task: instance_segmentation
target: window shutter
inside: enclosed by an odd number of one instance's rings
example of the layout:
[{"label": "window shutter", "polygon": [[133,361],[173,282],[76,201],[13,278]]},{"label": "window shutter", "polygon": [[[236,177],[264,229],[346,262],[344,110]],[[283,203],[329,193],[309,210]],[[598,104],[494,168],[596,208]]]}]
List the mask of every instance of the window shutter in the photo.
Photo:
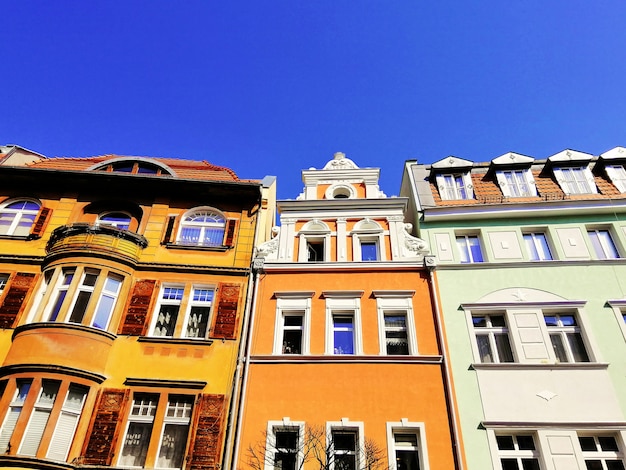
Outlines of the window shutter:
[{"label": "window shutter", "polygon": [[11,282],[0,308],[0,328],[4,329],[13,327],[24,303],[31,290],[34,285],[37,276],[32,273],[16,273]]},{"label": "window shutter", "polygon": [[49,447],[47,454],[47,458],[59,461],[65,461],[69,450],[80,415],[72,414],[66,412],[62,412],[59,417]]},{"label": "window shutter", "polygon": [[21,406],[17,407],[10,407],[5,419],[0,435],[0,453],[4,454],[8,452],[8,445],[11,438],[16,425],[18,419],[22,410]]},{"label": "window shutter", "polygon": [[474,187],[472,179],[471,174],[470,172],[464,172],[466,173],[462,173],[463,179],[464,180],[467,199],[473,199],[474,197],[474,190],[473,192]]},{"label": "window shutter", "polygon": [[119,335],[132,335],[137,336],[145,334],[151,301],[156,285],[156,280],[138,280],[135,284],[128,304],[123,322],[119,330]]},{"label": "window shutter", "polygon": [[162,244],[167,244],[172,242],[172,235],[173,233],[176,220],[176,216],[169,216],[168,219],[164,233]]},{"label": "window shutter", "polygon": [[227,222],[225,232],[225,236],[224,245],[227,246],[233,246],[234,235],[237,222],[235,219],[228,219]]},{"label": "window shutter", "polygon": [[504,174],[502,171],[497,171],[496,174],[496,178],[499,186],[502,192],[504,197],[510,197],[511,193]]},{"label": "window shutter", "polygon": [[236,284],[232,284],[220,283],[218,290],[217,315],[216,313],[210,337],[212,338],[235,339],[236,335],[237,319],[237,313],[239,297],[241,286]]},{"label": "window shutter", "polygon": [[50,218],[52,211],[52,209],[44,207],[41,207],[39,212],[32,227],[31,232],[31,236],[34,238],[39,238],[42,236]]},{"label": "window shutter", "polygon": [[[83,455],[82,463],[85,465],[103,465],[107,466],[111,464],[113,453],[118,436],[117,428],[124,415],[124,410],[127,403],[130,390],[108,389],[104,389],[100,393],[87,436],[86,442],[82,453]],[[120,432],[124,427],[120,426]]]},{"label": "window shutter", "polygon": [[204,394],[199,397],[195,412],[189,447],[189,470],[215,470],[219,469],[221,458],[221,453],[223,433],[224,405],[224,395],[214,395]]},{"label": "window shutter", "polygon": [[584,169],[584,173],[588,183],[591,193],[595,194],[599,193],[595,182],[595,179],[589,167],[588,167]]},{"label": "window shutter", "polygon": [[35,409],[32,414],[19,449],[18,453],[22,455],[32,456],[36,456],[44,431],[50,415],[50,409]]}]

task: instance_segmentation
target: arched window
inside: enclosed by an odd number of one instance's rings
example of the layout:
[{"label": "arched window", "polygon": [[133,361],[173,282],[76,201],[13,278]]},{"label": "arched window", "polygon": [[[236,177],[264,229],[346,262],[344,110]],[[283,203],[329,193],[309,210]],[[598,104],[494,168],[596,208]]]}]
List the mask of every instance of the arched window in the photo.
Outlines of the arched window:
[{"label": "arched window", "polygon": [[132,218],[130,215],[123,212],[107,212],[99,215],[98,221],[100,225],[105,225],[112,226],[118,228],[122,230],[129,230],[130,224]]},{"label": "arched window", "polygon": [[34,223],[41,206],[37,202],[30,200],[17,200],[4,205],[0,210],[0,235],[21,236],[28,236]]},{"label": "arched window", "polygon": [[226,223],[225,217],[216,210],[209,208],[199,208],[185,214],[181,222],[177,240],[178,244],[204,246],[221,246],[224,241],[224,235]]}]

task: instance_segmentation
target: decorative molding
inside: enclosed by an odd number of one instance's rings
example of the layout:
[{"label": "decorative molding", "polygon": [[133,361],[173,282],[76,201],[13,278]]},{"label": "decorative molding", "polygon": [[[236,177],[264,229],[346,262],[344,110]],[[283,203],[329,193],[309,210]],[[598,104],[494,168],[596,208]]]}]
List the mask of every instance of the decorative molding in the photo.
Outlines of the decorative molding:
[{"label": "decorative molding", "polygon": [[481,426],[486,429],[498,429],[502,428],[522,430],[525,429],[531,430],[542,429],[562,429],[585,430],[589,429],[618,430],[626,430],[626,422],[622,421],[617,421],[613,422],[603,421],[576,422],[566,421],[553,421],[531,422],[499,421],[482,421]]},{"label": "decorative molding", "polygon": [[543,363],[490,363],[474,363],[469,367],[474,370],[532,370],[567,369],[583,369],[587,370],[592,369],[607,369],[609,365],[608,363],[598,362],[586,362],[568,363],[547,362]]},{"label": "decorative molding", "polygon": [[139,336],[136,342],[147,343],[157,343],[171,345],[182,345],[205,346],[210,346],[213,342],[213,340],[205,339],[180,338],[176,338],[155,336]]},{"label": "decorative molding", "polygon": [[333,159],[326,163],[322,170],[337,170],[356,169],[360,168],[351,160],[347,158],[343,152],[336,152],[333,157]]},{"label": "decorative molding", "polygon": [[94,382],[98,384],[102,383],[108,377],[88,371],[60,365],[40,364],[17,364],[0,367],[0,377],[21,373],[37,373],[56,374],[76,377]]},{"label": "decorative molding", "polygon": [[124,381],[124,385],[130,386],[164,388],[177,388],[199,390],[207,386],[207,381],[195,381],[173,380],[159,379],[137,378],[129,378]]},{"label": "decorative molding", "polygon": [[256,250],[256,256],[263,258],[270,259],[277,259],[278,254],[280,227],[274,226],[271,231],[272,233],[272,237],[270,240],[263,243],[258,246]]},{"label": "decorative molding", "polygon": [[410,356],[412,355],[392,356],[382,355],[378,356],[360,355],[276,355],[272,356],[268,355],[251,356],[250,362],[260,364],[293,363],[310,363],[314,364],[327,363],[402,363],[425,364],[441,364],[443,359],[441,355],[431,355],[433,356],[422,355]]},{"label": "decorative molding", "polygon": [[414,290],[373,290],[371,295],[375,298],[400,298],[413,297],[416,291]]},{"label": "decorative molding", "polygon": [[312,291],[277,291],[273,294],[272,298],[312,298],[316,292]]},{"label": "decorative molding", "polygon": [[322,291],[321,298],[362,298],[364,291],[362,290],[340,290],[334,291]]}]

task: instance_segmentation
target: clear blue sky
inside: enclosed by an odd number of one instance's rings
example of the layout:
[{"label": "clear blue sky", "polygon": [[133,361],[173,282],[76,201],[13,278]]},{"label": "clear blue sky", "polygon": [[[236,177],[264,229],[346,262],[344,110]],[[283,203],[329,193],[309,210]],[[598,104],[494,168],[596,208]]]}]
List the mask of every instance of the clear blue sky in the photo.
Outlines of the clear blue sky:
[{"label": "clear blue sky", "polygon": [[300,169],[321,168],[335,151],[343,151],[361,167],[381,167],[381,188],[389,195],[397,195],[404,161],[411,158],[427,164],[450,155],[485,162],[510,150],[541,159],[567,148],[598,154],[626,142],[626,2],[619,0],[487,0],[475,1],[314,0],[196,1],[68,0],[63,2],[0,0],[2,19],[0,31],[0,144],[16,143],[49,156],[90,156],[109,153],[198,159],[233,168],[242,179],[277,175],[279,199],[295,198],[301,190]]}]

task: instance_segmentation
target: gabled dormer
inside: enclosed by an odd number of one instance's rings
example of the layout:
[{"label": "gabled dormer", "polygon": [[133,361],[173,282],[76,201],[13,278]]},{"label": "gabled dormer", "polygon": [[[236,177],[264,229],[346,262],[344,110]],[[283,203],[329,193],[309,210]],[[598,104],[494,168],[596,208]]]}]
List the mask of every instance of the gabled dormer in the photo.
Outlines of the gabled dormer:
[{"label": "gabled dormer", "polygon": [[435,181],[440,196],[443,201],[456,200],[465,200],[474,198],[473,186],[471,178],[471,170],[473,162],[452,156],[450,156],[431,164],[431,180]]},{"label": "gabled dormer", "polygon": [[600,155],[599,163],[604,167],[607,175],[615,187],[622,193],[626,193],[626,148],[622,147],[616,147]]},{"label": "gabled dormer", "polygon": [[590,154],[568,149],[548,157],[548,163],[552,166],[555,179],[559,184],[562,190],[566,195],[589,194],[597,194],[598,192],[593,175],[591,171],[590,164],[594,157]]},{"label": "gabled dormer", "polygon": [[490,171],[493,171],[499,186],[504,196],[509,198],[528,197],[538,196],[533,175],[530,168],[535,160],[531,157],[512,152],[509,152],[493,159],[490,166]]}]

